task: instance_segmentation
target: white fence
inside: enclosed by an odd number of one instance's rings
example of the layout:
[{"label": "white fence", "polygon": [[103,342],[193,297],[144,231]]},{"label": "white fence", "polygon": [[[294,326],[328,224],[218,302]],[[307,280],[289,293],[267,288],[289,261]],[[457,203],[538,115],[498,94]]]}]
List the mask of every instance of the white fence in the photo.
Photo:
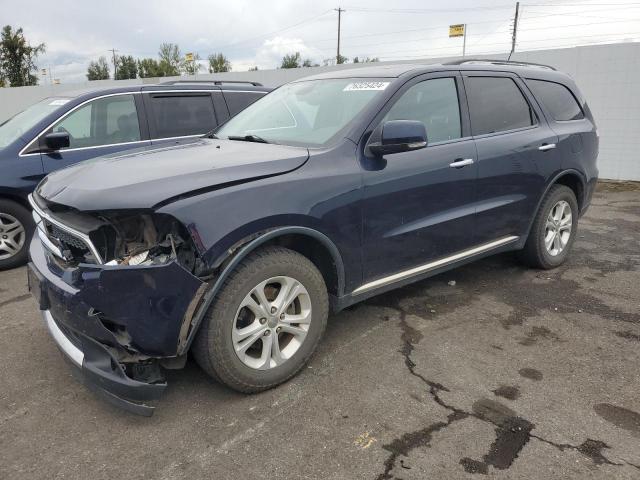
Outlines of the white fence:
[{"label": "white fence", "polygon": [[[584,93],[596,119],[600,136],[599,170],[601,178],[621,180],[640,180],[640,95],[638,89],[640,74],[640,43],[621,43],[613,44],[515,53],[511,59],[547,64],[571,75]],[[172,78],[116,81],[111,80],[58,85],[46,85],[34,87],[0,88],[0,123],[32,103],[46,97],[72,91],[93,88],[104,88],[129,84],[154,83],[180,78]],[[302,77],[325,71],[366,66],[367,64],[350,64],[326,67],[316,67],[198,75],[196,79],[243,80],[256,81],[268,86],[277,86]],[[419,64],[438,63],[455,59],[451,58],[426,59],[388,63],[406,63]],[[490,56],[489,58],[504,58],[504,56]],[[195,77],[180,77],[185,80]]]}]

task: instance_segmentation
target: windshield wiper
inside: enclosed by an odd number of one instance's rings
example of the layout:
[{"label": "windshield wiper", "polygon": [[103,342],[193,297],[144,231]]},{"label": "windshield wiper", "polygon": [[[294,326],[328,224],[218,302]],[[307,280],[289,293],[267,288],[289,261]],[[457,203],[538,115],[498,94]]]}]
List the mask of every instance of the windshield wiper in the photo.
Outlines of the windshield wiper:
[{"label": "windshield wiper", "polygon": [[235,136],[233,135],[226,137],[230,140],[234,140],[251,142],[262,143],[269,143],[268,141],[261,137],[256,135],[250,134],[246,135],[241,135]]}]

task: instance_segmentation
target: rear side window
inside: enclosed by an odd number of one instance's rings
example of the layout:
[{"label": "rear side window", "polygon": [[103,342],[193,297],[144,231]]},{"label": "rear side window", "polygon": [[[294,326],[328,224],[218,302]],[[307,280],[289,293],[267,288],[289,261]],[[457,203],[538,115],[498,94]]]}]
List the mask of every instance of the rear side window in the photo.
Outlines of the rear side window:
[{"label": "rear side window", "polygon": [[244,92],[224,91],[224,96],[231,116],[235,115],[266,94],[263,93],[255,92]]},{"label": "rear side window", "polygon": [[460,112],[455,78],[439,78],[426,80],[410,87],[391,108],[383,120],[413,120],[422,122],[426,127],[428,143],[433,143],[456,139],[461,137],[461,131]]},{"label": "rear side window", "polygon": [[556,121],[566,121],[583,119],[584,115],[581,108],[576,99],[567,87],[558,83],[540,80],[527,79],[527,83],[536,97],[546,108],[551,114]]},{"label": "rear side window", "polygon": [[479,135],[504,131],[527,127],[535,124],[534,115],[527,101],[513,79],[505,77],[467,77],[465,80],[473,135]]},{"label": "rear side window", "polygon": [[150,96],[151,112],[155,126],[154,138],[164,138],[204,134],[215,128],[217,124],[212,100],[208,91],[206,95],[185,95],[181,96],[171,95]]}]

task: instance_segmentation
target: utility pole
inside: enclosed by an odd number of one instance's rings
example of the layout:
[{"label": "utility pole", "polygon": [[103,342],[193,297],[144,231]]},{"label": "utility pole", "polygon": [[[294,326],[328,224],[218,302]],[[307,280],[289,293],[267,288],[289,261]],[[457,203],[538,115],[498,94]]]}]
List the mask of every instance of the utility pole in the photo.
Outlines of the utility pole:
[{"label": "utility pole", "polygon": [[110,49],[112,50],[108,50],[113,54],[114,75],[114,80],[118,79],[117,78],[117,61],[116,52],[118,52],[119,51],[114,48]]},{"label": "utility pole", "polygon": [[510,53],[508,57],[508,61],[509,61],[515,50],[516,43],[517,37],[517,31],[519,16],[519,0],[516,4],[514,19],[512,37],[512,44]]},{"label": "utility pole", "polygon": [[341,13],[346,11],[345,10],[339,7],[338,8],[333,10],[338,11],[338,30],[337,43],[337,47],[336,64],[341,64],[340,45],[341,23]]}]

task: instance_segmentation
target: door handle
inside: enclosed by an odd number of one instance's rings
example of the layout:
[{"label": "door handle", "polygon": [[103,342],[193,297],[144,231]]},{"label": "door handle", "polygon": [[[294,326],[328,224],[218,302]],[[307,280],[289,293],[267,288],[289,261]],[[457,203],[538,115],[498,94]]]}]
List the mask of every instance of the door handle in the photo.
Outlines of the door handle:
[{"label": "door handle", "polygon": [[546,151],[557,148],[555,143],[550,143],[552,144],[544,144],[538,147],[538,150],[542,151]]},{"label": "door handle", "polygon": [[474,164],[474,160],[470,158],[466,159],[458,159],[453,162],[449,165],[452,168],[461,168],[465,166]]}]

